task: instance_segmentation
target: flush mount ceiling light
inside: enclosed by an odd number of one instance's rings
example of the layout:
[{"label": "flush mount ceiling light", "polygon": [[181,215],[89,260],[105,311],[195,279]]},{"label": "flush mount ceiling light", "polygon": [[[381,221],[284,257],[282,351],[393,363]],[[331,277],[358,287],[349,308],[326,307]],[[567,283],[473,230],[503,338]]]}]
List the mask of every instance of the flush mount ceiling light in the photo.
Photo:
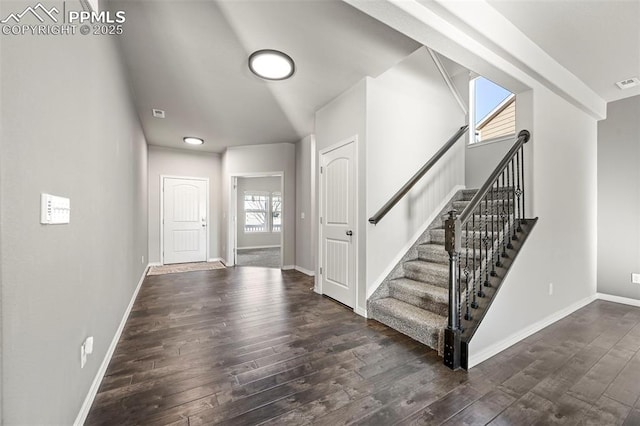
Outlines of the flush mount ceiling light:
[{"label": "flush mount ceiling light", "polygon": [[293,59],[285,53],[276,50],[268,49],[259,50],[251,54],[248,61],[249,69],[256,75],[261,78],[268,80],[284,80],[289,78],[295,73],[295,65]]},{"label": "flush mount ceiling light", "polygon": [[204,140],[200,138],[194,137],[184,137],[183,140],[186,143],[192,145],[202,145],[204,142]]}]

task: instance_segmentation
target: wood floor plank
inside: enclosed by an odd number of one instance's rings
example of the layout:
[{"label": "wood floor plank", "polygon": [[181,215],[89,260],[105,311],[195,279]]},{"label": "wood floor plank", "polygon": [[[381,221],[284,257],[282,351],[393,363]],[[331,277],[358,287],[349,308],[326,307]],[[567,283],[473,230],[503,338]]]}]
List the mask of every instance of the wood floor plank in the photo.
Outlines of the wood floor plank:
[{"label": "wood floor plank", "polygon": [[451,426],[457,425],[474,426],[486,425],[499,414],[513,403],[517,399],[512,396],[498,389],[494,389],[449,419],[444,425]]},{"label": "wood floor plank", "polygon": [[613,348],[596,363],[569,391],[571,395],[588,402],[596,402],[601,396],[634,354],[626,349],[619,349]]},{"label": "wood floor plank", "polygon": [[146,277],[87,419],[86,425],[183,425],[210,424],[239,425],[324,425],[461,424],[624,424],[637,424],[640,414],[640,309],[598,300],[566,318],[516,344],[468,372],[448,370],[433,350],[375,321],[366,320],[331,299],[312,293],[313,279],[297,272],[260,268],[228,268],[230,269]]}]

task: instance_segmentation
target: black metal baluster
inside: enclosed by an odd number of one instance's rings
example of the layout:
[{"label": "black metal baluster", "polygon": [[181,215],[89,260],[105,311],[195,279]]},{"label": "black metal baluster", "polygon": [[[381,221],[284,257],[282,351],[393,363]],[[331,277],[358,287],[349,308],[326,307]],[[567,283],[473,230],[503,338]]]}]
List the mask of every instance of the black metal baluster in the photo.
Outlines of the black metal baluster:
[{"label": "black metal baluster", "polygon": [[521,222],[524,217],[521,207],[521,202],[522,202],[521,198],[522,192],[520,186],[520,177],[521,173],[520,162],[520,157],[523,147],[521,147],[516,154],[516,165],[517,183],[517,187],[515,191],[515,194],[517,198],[517,216],[516,214],[517,227],[516,232],[522,232]]},{"label": "black metal baluster", "polygon": [[498,276],[495,270],[496,262],[496,250],[495,231],[497,227],[495,223],[497,216],[495,212],[495,187],[497,184],[497,182],[493,182],[491,189],[491,231],[492,235],[491,242],[491,253],[492,251],[491,259],[491,263],[492,267],[491,276]]},{"label": "black metal baluster", "polygon": [[501,222],[501,226],[500,230],[502,246],[502,252],[501,256],[507,258],[506,247],[505,234],[506,212],[505,207],[504,192],[506,191],[505,186],[505,174],[503,169],[501,176],[501,185],[502,189],[500,193],[500,197],[502,206],[502,209],[500,213]]},{"label": "black metal baluster", "polygon": [[512,187],[510,190],[512,201],[512,210],[513,218],[511,227],[512,231],[511,240],[518,240],[517,233],[517,228],[516,224],[517,220],[516,208],[517,206],[515,189],[516,187],[516,180],[514,168],[514,158],[512,158],[510,162],[511,169],[512,183]]},{"label": "black metal baluster", "polygon": [[525,175],[524,171],[525,167],[524,150],[524,144],[521,148],[522,166],[521,170],[522,178],[522,217],[521,224],[525,224],[527,223],[526,218],[525,199],[526,201],[525,182]]},{"label": "black metal baluster", "polygon": [[488,204],[489,198],[489,194],[486,194],[484,198],[485,205],[484,214],[484,229],[485,235],[483,239],[485,250],[485,256],[484,260],[485,270],[485,280],[483,284],[486,287],[491,287],[489,279],[489,244],[490,240],[489,233],[489,228],[487,220],[487,216],[489,215],[489,209]]},{"label": "black metal baluster", "polygon": [[476,262],[476,255],[477,257],[476,248],[476,243],[475,220],[475,216],[477,211],[472,211],[472,226],[473,230],[472,239],[472,269],[473,289],[474,300],[475,302],[477,293],[476,286],[477,280],[476,267],[477,269]]},{"label": "black metal baluster", "polygon": [[511,184],[509,170],[509,164],[507,164],[505,169],[507,182],[506,194],[507,198],[507,212],[506,210],[507,218],[507,228],[505,232],[505,237],[504,237],[507,242],[507,249],[513,249],[513,246],[511,242]]},{"label": "black metal baluster", "polygon": [[460,256],[458,256],[459,261],[458,262],[458,276],[457,274],[458,282],[458,286],[457,290],[458,294],[458,328],[461,332],[464,329],[462,325],[462,320],[461,322],[462,317],[461,310],[461,296],[462,292],[461,290],[462,282],[461,269],[461,265],[462,261]]},{"label": "black metal baluster", "polygon": [[468,232],[469,226],[469,221],[465,225],[465,244],[467,253],[466,256],[466,260],[465,269],[464,273],[466,277],[466,312],[464,318],[468,321],[473,320],[470,311],[470,306],[471,300],[470,302],[469,280],[469,276],[470,272],[468,268],[468,264],[469,260],[468,259],[469,255],[468,242],[469,230]]}]

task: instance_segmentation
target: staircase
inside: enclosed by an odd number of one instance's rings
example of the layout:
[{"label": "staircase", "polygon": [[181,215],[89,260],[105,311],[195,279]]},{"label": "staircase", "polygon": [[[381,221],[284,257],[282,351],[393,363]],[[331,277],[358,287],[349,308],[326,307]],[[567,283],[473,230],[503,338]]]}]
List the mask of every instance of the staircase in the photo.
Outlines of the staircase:
[{"label": "staircase", "polygon": [[[444,364],[453,369],[469,367],[469,343],[537,220],[526,218],[525,167],[525,145],[531,137],[527,130],[521,130],[515,142],[479,190],[463,190],[456,193],[439,215],[383,281],[366,303],[369,317],[397,330],[434,349],[444,358]],[[370,224],[376,225],[460,137],[467,130],[465,126],[460,129],[384,206],[369,219]]]},{"label": "staircase", "polygon": [[[439,215],[386,278],[368,301],[367,311],[369,317],[401,332],[437,351],[441,357],[444,352],[445,331],[448,325],[449,303],[449,254],[445,249],[445,221],[449,218],[448,211],[462,212],[479,190],[460,190],[449,202]],[[469,273],[469,281],[462,290],[460,305],[461,336],[464,344],[468,343],[489,306],[536,221],[532,219],[522,222],[512,217],[511,227],[507,224],[492,228],[487,224],[500,221],[500,216],[486,213],[474,214],[468,225],[460,232],[463,249],[460,263]],[[492,199],[482,204],[492,212],[500,209],[513,210],[514,203],[512,196],[515,188],[502,188],[493,192]],[[493,250],[480,251],[481,241],[501,252],[504,243],[504,253],[498,253],[500,260],[493,263]],[[512,230],[520,228],[514,234]]]},{"label": "staircase", "polygon": [[444,331],[447,325],[449,286],[449,256],[444,245],[444,222],[448,217],[447,212],[453,209],[461,212],[478,190],[462,190],[457,192],[437,218],[428,228],[378,288],[368,301],[367,312],[369,317],[397,330],[438,351],[439,355],[443,353]]}]

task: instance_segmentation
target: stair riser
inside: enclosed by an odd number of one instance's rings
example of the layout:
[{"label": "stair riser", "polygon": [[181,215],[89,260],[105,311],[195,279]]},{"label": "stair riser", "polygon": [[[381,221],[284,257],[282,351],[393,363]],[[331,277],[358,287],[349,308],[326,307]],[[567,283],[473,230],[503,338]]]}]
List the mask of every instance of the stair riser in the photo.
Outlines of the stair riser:
[{"label": "stair riser", "polygon": [[[449,265],[449,255],[443,248],[440,250],[426,249],[418,248],[418,259],[438,264]],[[476,256],[477,262],[480,258],[479,250],[477,250]],[[444,248],[444,245],[440,246]]]},{"label": "stair riser", "polygon": [[444,250],[444,246],[442,244],[442,248],[437,250],[432,248],[422,248],[418,247],[418,255],[419,259],[424,260],[430,262],[441,264],[449,264],[449,254]]},{"label": "stair riser", "polygon": [[416,267],[412,265],[404,264],[404,273],[407,278],[428,283],[434,285],[445,288],[448,288],[448,275],[446,272],[442,273],[438,271],[430,269],[427,267]]},{"label": "stair riser", "polygon": [[420,296],[412,293],[407,292],[402,289],[396,288],[392,286],[390,290],[390,296],[396,299],[403,301],[412,305],[435,313],[439,315],[446,316],[448,315],[448,304],[435,301],[427,295]]},{"label": "stair riser", "polygon": [[418,324],[410,324],[374,307],[372,307],[370,314],[370,318],[378,321],[402,333],[427,346],[438,350],[439,355],[442,356],[442,349],[439,349],[439,334],[444,332],[438,329],[426,328]]},{"label": "stair riser", "polygon": [[[512,189],[502,189],[499,191],[494,188],[493,193],[489,190],[488,196],[489,198],[493,197],[493,199],[506,198],[510,197],[514,197],[514,188],[509,187]],[[463,190],[462,195],[462,201],[471,201],[477,192],[474,188],[473,190]]]}]

